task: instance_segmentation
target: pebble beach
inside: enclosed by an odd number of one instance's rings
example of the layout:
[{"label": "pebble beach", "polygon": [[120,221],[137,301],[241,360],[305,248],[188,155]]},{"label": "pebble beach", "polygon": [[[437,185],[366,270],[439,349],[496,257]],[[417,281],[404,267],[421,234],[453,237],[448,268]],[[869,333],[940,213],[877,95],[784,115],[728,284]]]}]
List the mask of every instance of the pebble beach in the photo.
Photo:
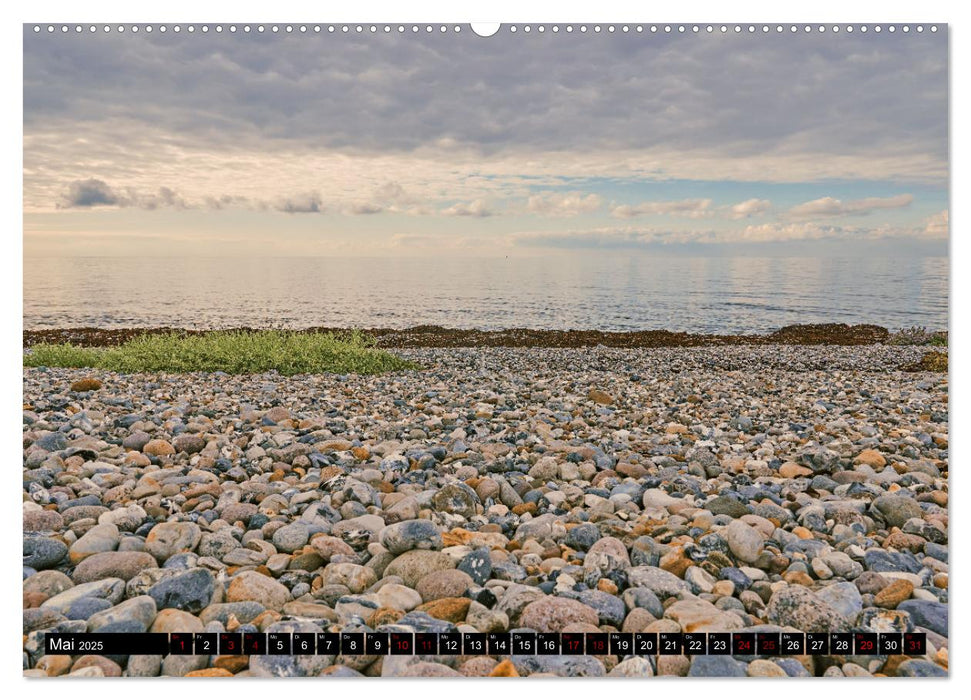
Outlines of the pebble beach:
[{"label": "pebble beach", "polygon": [[[948,674],[948,375],[918,370],[926,347],[900,345],[765,344],[682,347],[403,347],[394,351],[423,369],[376,375],[117,374],[105,371],[35,368],[23,372],[23,670],[27,676],[789,676],[939,676]],[[363,631],[722,632],[741,631],[914,631],[927,633],[926,656],[802,656],[767,658],[720,656],[154,656],[44,655],[44,632]]]}]

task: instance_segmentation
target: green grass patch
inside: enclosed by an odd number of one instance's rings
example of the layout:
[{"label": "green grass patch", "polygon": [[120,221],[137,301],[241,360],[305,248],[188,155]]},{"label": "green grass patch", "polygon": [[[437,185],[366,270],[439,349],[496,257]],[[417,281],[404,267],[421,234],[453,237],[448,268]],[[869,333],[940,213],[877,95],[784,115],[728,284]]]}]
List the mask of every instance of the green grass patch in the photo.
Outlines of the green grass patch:
[{"label": "green grass patch", "polygon": [[175,333],[138,336],[117,347],[85,348],[67,344],[42,344],[34,346],[24,357],[24,365],[32,367],[92,367],[123,373],[150,372],[169,372],[174,373],[223,371],[232,374],[260,373],[275,370],[284,375],[307,373],[345,373],[372,374],[398,370],[419,369],[418,365],[375,347],[374,339],[357,332],[337,335],[332,333],[303,333],[274,330],[260,331],[227,331],[185,336]]},{"label": "green grass patch", "polygon": [[912,326],[914,327],[899,330],[890,334],[888,341],[890,345],[927,345],[941,347],[947,347],[948,343],[948,331],[928,331],[924,326]]}]

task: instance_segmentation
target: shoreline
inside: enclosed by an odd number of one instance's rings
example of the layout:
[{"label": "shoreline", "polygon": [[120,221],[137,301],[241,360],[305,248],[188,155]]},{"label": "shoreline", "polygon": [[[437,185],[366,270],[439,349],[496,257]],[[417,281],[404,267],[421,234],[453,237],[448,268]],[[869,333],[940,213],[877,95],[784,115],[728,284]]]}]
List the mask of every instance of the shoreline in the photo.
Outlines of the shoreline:
[{"label": "shoreline", "polygon": [[[429,325],[421,325],[404,329],[374,328],[356,329],[374,337],[378,348],[521,347],[574,348],[601,346],[615,348],[697,347],[743,345],[829,345],[844,346],[886,344],[892,337],[891,331],[881,326],[866,324],[801,324],[786,326],[770,333],[756,334],[700,334],[662,330],[628,331],[511,329],[497,330],[460,329]],[[209,330],[162,327],[105,329],[93,327],[23,330],[23,347],[28,348],[40,343],[69,343],[86,347],[112,346],[121,344],[142,334],[160,334],[173,332],[186,335],[207,334]],[[313,327],[293,330],[298,333],[326,332],[345,333],[355,329],[330,327]],[[264,330],[248,327],[219,330],[244,331]]]}]

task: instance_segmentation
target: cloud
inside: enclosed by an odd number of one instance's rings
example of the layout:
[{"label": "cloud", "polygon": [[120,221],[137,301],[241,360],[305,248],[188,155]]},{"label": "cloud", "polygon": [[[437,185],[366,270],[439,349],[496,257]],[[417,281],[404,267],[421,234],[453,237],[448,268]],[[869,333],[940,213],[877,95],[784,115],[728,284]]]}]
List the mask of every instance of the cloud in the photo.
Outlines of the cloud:
[{"label": "cloud", "polygon": [[616,218],[632,218],[649,215],[675,216],[690,218],[701,218],[711,215],[712,199],[687,199],[678,201],[648,201],[633,205],[616,205],[611,210],[611,215]]},{"label": "cloud", "polygon": [[919,228],[882,224],[874,226],[853,226],[816,222],[770,222],[759,224],[750,224],[740,228],[709,228],[679,229],[651,226],[602,227],[584,230],[519,232],[508,237],[512,245],[523,247],[543,247],[565,249],[611,249],[717,245],[809,242],[829,240],[836,241],[871,241],[887,239],[941,238],[947,235],[947,210],[931,217]]},{"label": "cloud", "polygon": [[60,206],[67,208],[87,208],[101,206],[125,206],[126,200],[102,180],[92,179],[74,181],[70,184],[67,192],[62,196]]},{"label": "cloud", "polygon": [[211,210],[223,210],[229,208],[242,207],[246,207],[250,205],[248,198],[239,196],[229,195],[220,195],[218,196],[207,196],[203,198],[202,206]]},{"label": "cloud", "polygon": [[369,215],[382,213],[386,209],[382,205],[370,202],[363,202],[365,203],[351,204],[346,210],[346,212],[355,215]]},{"label": "cloud", "polygon": [[171,208],[184,209],[188,207],[184,199],[176,192],[170,188],[164,186],[159,188],[158,193],[144,196],[136,199],[137,205],[144,209],[152,210],[160,208]]},{"label": "cloud", "polygon": [[909,206],[913,201],[913,196],[908,193],[885,198],[872,197],[856,200],[844,201],[831,197],[825,197],[807,202],[791,208],[787,213],[787,217],[793,219],[811,219],[850,216],[863,216],[878,210],[897,209]]},{"label": "cloud", "polygon": [[344,214],[353,215],[371,215],[385,212],[394,213],[413,213],[419,209],[407,206],[415,203],[415,199],[408,194],[400,183],[393,181],[387,181],[374,188],[370,199],[363,201],[357,201],[349,203],[343,202],[339,208]]},{"label": "cloud", "polygon": [[478,199],[468,203],[457,203],[447,208],[441,210],[440,214],[444,216],[456,216],[482,218],[495,215],[493,211],[489,209],[483,200]]},{"label": "cloud", "polygon": [[585,195],[580,192],[569,192],[567,193],[554,193],[531,195],[528,200],[527,209],[530,213],[551,216],[559,216],[570,217],[582,214],[595,212],[601,208],[603,201],[602,197],[593,193]]},{"label": "cloud", "polygon": [[873,237],[874,228],[848,227],[824,224],[816,222],[801,222],[799,223],[770,223],[747,226],[735,235],[735,240],[750,243],[817,240],[833,238],[864,238]]},{"label": "cloud", "polygon": [[[499,201],[509,194],[528,199],[530,186],[563,184],[557,178],[607,178],[649,181],[676,179],[793,182],[847,179],[944,184],[947,179],[948,30],[916,37],[898,34],[711,36],[690,45],[675,35],[647,41],[635,32],[565,41],[563,36],[501,33],[485,42],[467,32],[432,37],[347,35],[333,41],[311,36],[177,35],[173,32],[49,35],[26,26],[23,37],[24,207],[48,211],[71,181],[97,160],[101,179],[153,193],[163,184],[197,199],[220,197],[230,172],[236,195],[270,200],[312,187],[337,201],[356,201],[380,179],[390,179],[437,209],[456,201]],[[86,206],[110,206],[96,199]]]},{"label": "cloud", "polygon": [[949,211],[945,209],[938,213],[930,217],[925,221],[923,230],[922,232],[924,236],[932,238],[947,238],[949,235]]},{"label": "cloud", "polygon": [[173,208],[182,209],[189,207],[181,195],[171,188],[162,185],[155,193],[140,194],[132,188],[127,188],[123,191],[119,191],[102,180],[93,178],[71,182],[66,192],[61,196],[57,206],[64,209],[75,208],[91,208],[103,206],[110,206],[122,208],[135,207],[147,210],[153,210],[161,208]]},{"label": "cloud", "polygon": [[292,214],[303,213],[321,213],[326,210],[322,206],[322,201],[319,193],[315,192],[308,192],[277,200],[273,204],[273,208],[279,211]]},{"label": "cloud", "polygon": [[400,183],[392,181],[388,181],[377,187],[375,191],[375,196],[379,201],[391,202],[406,201],[408,198],[403,187]]},{"label": "cloud", "polygon": [[771,209],[771,203],[769,200],[754,198],[730,206],[728,209],[728,218],[735,219],[743,219],[755,217],[765,213]]}]

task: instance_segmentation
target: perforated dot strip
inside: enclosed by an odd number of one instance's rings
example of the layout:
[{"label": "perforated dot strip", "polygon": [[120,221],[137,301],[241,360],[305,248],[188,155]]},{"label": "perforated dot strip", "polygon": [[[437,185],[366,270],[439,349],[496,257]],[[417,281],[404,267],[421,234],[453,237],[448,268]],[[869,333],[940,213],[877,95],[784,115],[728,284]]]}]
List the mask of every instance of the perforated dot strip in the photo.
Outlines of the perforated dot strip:
[{"label": "perforated dot strip", "polygon": [[[631,34],[717,34],[848,33],[937,33],[941,28],[936,24],[870,25],[751,24],[747,25],[676,24],[509,24],[500,26],[498,33],[520,34]],[[212,33],[303,34],[439,34],[468,32],[483,35],[472,26],[453,24],[400,24],[396,25],[362,24],[246,24],[242,25],[176,24],[167,25],[135,24],[98,25],[34,24],[33,33],[140,33],[173,33],[206,34]]]}]

